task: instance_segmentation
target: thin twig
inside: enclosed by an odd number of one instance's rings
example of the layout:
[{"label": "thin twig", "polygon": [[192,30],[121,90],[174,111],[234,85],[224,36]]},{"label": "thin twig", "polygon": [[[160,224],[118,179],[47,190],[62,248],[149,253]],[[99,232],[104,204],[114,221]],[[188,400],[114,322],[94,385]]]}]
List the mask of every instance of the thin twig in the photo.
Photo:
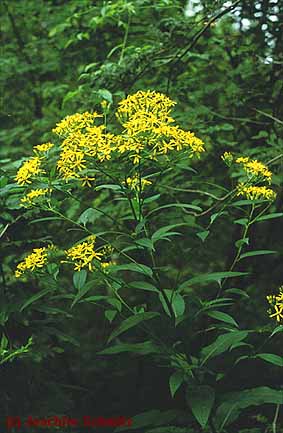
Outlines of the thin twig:
[{"label": "thin twig", "polygon": [[230,12],[239,4],[241,0],[236,0],[232,5],[225,9],[221,11],[210,19],[204,27],[204,28],[195,34],[190,44],[186,47],[182,53],[177,53],[175,57],[170,61],[171,65],[168,78],[167,85],[167,93],[169,92],[171,79],[172,77],[173,71],[180,62],[185,55],[193,48],[201,37],[211,25],[213,23],[226,14]]}]

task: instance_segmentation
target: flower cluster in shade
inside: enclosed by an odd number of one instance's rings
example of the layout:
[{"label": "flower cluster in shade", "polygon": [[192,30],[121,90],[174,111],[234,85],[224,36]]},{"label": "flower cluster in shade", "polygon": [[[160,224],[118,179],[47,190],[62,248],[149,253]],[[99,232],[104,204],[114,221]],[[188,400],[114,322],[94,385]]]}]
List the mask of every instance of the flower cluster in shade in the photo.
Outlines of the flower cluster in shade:
[{"label": "flower cluster in shade", "polygon": [[241,165],[246,173],[254,178],[258,178],[258,179],[266,181],[270,184],[271,182],[272,174],[270,170],[262,163],[257,160],[252,160],[248,157],[240,157],[235,160],[236,164],[241,164]]},{"label": "flower cluster in shade", "polygon": [[34,248],[30,254],[21,262],[17,265],[15,273],[16,278],[18,278],[28,271],[32,272],[41,268],[43,268],[47,261],[48,257],[48,249],[47,247],[44,247],[40,248]]},{"label": "flower cluster in shade", "polygon": [[242,196],[250,200],[266,200],[273,201],[276,197],[276,193],[270,188],[268,188],[264,185],[255,185],[252,183],[265,183],[270,184],[272,177],[272,173],[265,164],[255,159],[254,160],[247,157],[239,157],[235,159],[231,152],[224,152],[221,158],[226,164],[229,168],[234,162],[240,165],[247,177],[246,182],[240,182],[237,186],[237,196]]},{"label": "flower cluster in shade", "polygon": [[268,188],[265,186],[245,186],[243,183],[239,183],[237,187],[237,195],[240,196],[244,196],[249,200],[260,200],[262,199],[271,201],[275,200],[276,196],[276,194],[272,189]]},{"label": "flower cluster in shade", "polygon": [[[73,179],[81,180],[81,186],[91,186],[95,178],[88,175],[90,170],[95,169],[95,164],[118,158],[122,155],[134,164],[138,164],[140,160],[155,159],[161,155],[166,155],[173,151],[187,151],[189,159],[194,156],[198,157],[205,151],[203,141],[192,132],[184,130],[175,124],[175,120],[171,116],[171,110],[177,104],[161,92],[150,91],[139,91],[119,102],[116,117],[121,126],[120,134],[113,134],[107,131],[105,124],[96,124],[104,116],[96,112],[77,113],[67,116],[56,125],[52,132],[56,134],[60,141],[60,153],[57,162],[57,169],[61,177],[66,181]],[[33,180],[45,172],[43,168],[48,161],[49,151],[55,145],[49,142],[34,146],[33,150],[35,155],[23,163],[16,174],[16,181],[20,186],[31,184]]]},{"label": "flower cluster in shade", "polygon": [[41,168],[41,159],[39,156],[35,156],[24,162],[20,168],[19,169],[16,176],[16,180],[19,185],[31,184],[32,182],[32,178],[37,175],[44,172]]},{"label": "flower cluster in shade", "polygon": [[70,259],[74,266],[74,271],[79,271],[84,268],[88,268],[88,270],[93,271],[93,261],[96,260],[101,261],[101,257],[103,256],[103,253],[97,252],[94,247],[95,247],[95,236],[90,236],[86,241],[78,244],[65,251],[66,256]]},{"label": "flower cluster in shade", "polygon": [[52,191],[52,189],[51,189],[45,188],[47,189],[33,189],[29,192],[22,198],[21,199],[21,205],[25,207],[30,207],[38,203],[39,199],[46,196],[46,194],[51,193]]},{"label": "flower cluster in shade", "polygon": [[160,155],[166,154],[171,151],[187,150],[190,157],[195,156],[199,157],[201,153],[205,151],[203,141],[195,136],[193,132],[183,130],[178,125],[174,125],[175,121],[171,116],[171,111],[176,103],[165,95],[154,91],[140,91],[122,100],[119,104],[116,116],[118,120],[124,128],[122,134],[116,137],[117,151],[122,154],[127,152],[134,164],[138,164],[142,157],[153,159]]},{"label": "flower cluster in shade", "polygon": [[142,190],[147,186],[152,184],[152,182],[144,178],[142,178],[140,179],[138,175],[135,175],[131,177],[128,177],[124,183],[128,187],[133,190],[140,191],[140,189]]},{"label": "flower cluster in shade", "polygon": [[127,97],[119,103],[116,116],[123,129],[120,134],[115,135],[106,131],[105,125],[96,125],[94,121],[103,116],[95,112],[76,113],[63,119],[53,130],[62,140],[60,157],[57,163],[57,167],[62,177],[67,181],[73,178],[81,178],[85,170],[89,168],[92,162],[100,163],[118,157],[122,154],[126,154],[130,161],[134,164],[138,164],[141,159],[156,159],[158,155],[166,154],[171,151],[189,150],[189,157],[198,156],[204,151],[203,142],[191,132],[183,130],[177,125],[173,125],[174,121],[170,114],[175,103],[163,94],[153,91],[141,91]]},{"label": "flower cluster in shade", "polygon": [[[97,265],[102,269],[106,269],[109,265],[115,263],[109,259],[109,258],[113,252],[113,248],[109,245],[102,247],[99,251],[95,249],[95,243],[96,237],[93,235],[88,237],[85,241],[77,244],[67,250],[64,251],[65,257],[70,260],[61,260],[61,263],[72,263],[74,271],[79,271],[82,269],[86,268],[90,271],[94,271]],[[42,269],[50,260],[50,255],[51,251],[59,251],[57,247],[53,245],[47,247],[35,248],[17,265],[15,272],[15,277],[17,278],[21,277],[28,272],[35,272]],[[102,257],[104,260],[102,263]]]},{"label": "flower cluster in shade", "polygon": [[266,297],[269,304],[270,304],[270,308],[268,311],[269,317],[272,318],[276,319],[277,322],[279,322],[283,323],[283,286],[281,286],[278,291],[278,295],[269,295]]}]

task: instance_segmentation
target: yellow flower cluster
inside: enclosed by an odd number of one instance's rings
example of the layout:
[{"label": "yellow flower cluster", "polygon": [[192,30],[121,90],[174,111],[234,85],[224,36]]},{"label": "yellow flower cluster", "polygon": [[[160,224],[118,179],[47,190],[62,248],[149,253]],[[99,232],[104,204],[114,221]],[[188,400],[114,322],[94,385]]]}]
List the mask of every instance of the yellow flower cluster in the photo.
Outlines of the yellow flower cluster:
[{"label": "yellow flower cluster", "polygon": [[[265,164],[257,160],[253,160],[248,157],[237,157],[234,163],[241,164],[247,176],[247,180],[246,184],[240,182],[237,187],[237,196],[243,196],[250,200],[254,200],[261,199],[272,201],[276,199],[276,193],[271,189],[265,186],[261,186],[249,185],[254,182],[254,180],[256,184],[258,181],[263,182],[271,183],[272,173]],[[231,166],[234,160],[234,158],[231,152],[225,152],[220,158],[229,166]]]},{"label": "yellow flower cluster", "polygon": [[47,261],[48,254],[47,252],[48,248],[42,247],[44,248],[36,248],[31,251],[33,252],[29,254],[23,261],[18,264],[15,273],[16,278],[18,278],[22,276],[26,271],[33,271],[37,268],[41,268],[45,265]]},{"label": "yellow flower cluster", "polygon": [[134,190],[140,190],[140,185],[141,183],[141,188],[142,190],[148,185],[152,184],[152,182],[143,178],[142,178],[140,182],[138,175],[136,175],[132,177],[128,177],[124,183],[130,188]]},{"label": "yellow flower cluster", "polygon": [[248,157],[238,157],[235,162],[242,165],[244,169],[247,174],[261,178],[266,181],[271,182],[272,174],[265,165],[257,160],[252,160]]},{"label": "yellow flower cluster", "polygon": [[129,96],[124,100],[120,102],[116,115],[118,119],[124,128],[123,134],[115,138],[118,153],[129,152],[129,157],[132,158],[134,164],[139,163],[142,151],[144,156],[154,160],[159,155],[166,154],[170,151],[188,149],[190,152],[190,157],[197,156],[204,152],[203,141],[195,136],[192,132],[183,130],[178,126],[173,126],[174,119],[170,115],[172,108],[176,103],[164,95],[153,91],[140,91],[135,94]]},{"label": "yellow flower cluster", "polygon": [[221,157],[221,158],[225,163],[229,168],[232,165],[234,158],[232,153],[226,151]]},{"label": "yellow flower cluster", "polygon": [[160,121],[167,122],[173,120],[169,115],[176,102],[173,101],[165,95],[158,92],[152,91],[139,91],[134,94],[129,96],[123,100],[119,102],[117,111],[116,115],[121,124],[125,127],[124,123],[131,119],[138,113],[149,113]]},{"label": "yellow flower cluster", "polygon": [[45,143],[38,145],[34,146],[33,148],[35,152],[35,153],[40,152],[44,152],[42,153],[49,151],[54,145],[53,143],[47,142],[49,143]]},{"label": "yellow flower cluster", "polygon": [[[127,152],[127,157],[135,164],[139,163],[142,157],[146,159],[155,159],[160,155],[165,155],[171,151],[189,150],[189,157],[198,156],[204,151],[203,142],[191,132],[183,130],[177,125],[172,125],[175,121],[170,115],[172,109],[176,103],[165,95],[154,91],[140,91],[120,101],[116,115],[123,128],[121,134],[115,135],[106,131],[106,125],[95,125],[96,119],[104,116],[95,112],[76,113],[65,117],[52,131],[61,138],[61,149],[57,165],[58,172],[66,181],[73,179],[81,180],[83,185],[91,186],[91,181],[95,179],[88,176],[87,169],[93,169],[93,161],[104,162]],[[36,155],[24,163],[17,172],[16,179],[19,185],[31,184],[31,177],[45,172],[41,167],[42,160],[46,157],[45,153],[49,151],[54,145],[52,142],[35,145],[33,149]]]},{"label": "yellow flower cluster", "polygon": [[74,263],[74,270],[79,271],[86,267],[91,271],[93,270],[93,265],[92,263],[94,259],[101,260],[101,256],[103,256],[103,253],[96,252],[94,248],[95,242],[95,236],[90,236],[88,240],[72,247],[65,251],[66,256],[71,259]]},{"label": "yellow flower cluster", "polygon": [[56,124],[56,128],[52,129],[52,133],[53,132],[58,135],[63,137],[87,127],[89,127],[93,125],[96,118],[103,116],[95,112],[91,113],[87,112],[84,113],[77,113],[73,115],[67,116],[61,121]]},{"label": "yellow flower cluster", "polygon": [[32,190],[24,196],[21,200],[22,205],[25,206],[29,207],[36,203],[36,202],[38,198],[44,196],[48,193],[52,191],[53,190],[46,188],[48,189],[34,189]]},{"label": "yellow flower cluster", "polygon": [[31,182],[31,178],[36,175],[45,172],[40,168],[41,164],[41,158],[37,156],[33,157],[28,160],[24,162],[17,172],[16,179],[17,183],[20,185],[30,184]]},{"label": "yellow flower cluster", "polygon": [[283,322],[283,286],[279,287],[279,291],[278,295],[270,295],[266,297],[269,304],[271,305],[272,309],[268,310],[269,316],[271,318],[276,318],[277,322]]},{"label": "yellow flower cluster", "polygon": [[[68,121],[69,129],[64,130],[65,138],[61,145],[61,149],[60,157],[57,163],[57,167],[61,175],[66,181],[72,178],[81,178],[80,172],[87,168],[87,157],[92,158],[96,157],[101,162],[109,159],[114,146],[112,144],[113,134],[103,132],[105,129],[105,125],[95,126],[88,126],[82,122],[76,123],[76,127],[72,130],[71,126],[69,125],[70,121]],[[60,123],[64,124],[64,120]],[[100,116],[95,114],[96,117]]]},{"label": "yellow flower cluster", "polygon": [[248,199],[251,200],[264,199],[272,201],[276,199],[276,193],[271,189],[264,186],[246,186],[242,183],[240,183],[237,188],[238,190],[237,196],[244,196]]}]

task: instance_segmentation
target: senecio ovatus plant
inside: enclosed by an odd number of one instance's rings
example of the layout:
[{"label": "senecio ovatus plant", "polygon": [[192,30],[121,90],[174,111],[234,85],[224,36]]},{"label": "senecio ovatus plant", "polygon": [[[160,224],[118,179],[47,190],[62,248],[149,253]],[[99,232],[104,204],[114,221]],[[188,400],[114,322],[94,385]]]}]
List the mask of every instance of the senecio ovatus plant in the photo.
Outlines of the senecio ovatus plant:
[{"label": "senecio ovatus plant", "polygon": [[[56,268],[55,280],[59,271],[72,270],[74,286],[79,292],[72,303],[81,302],[88,290],[86,280],[97,274],[106,285],[112,310],[106,310],[105,317],[111,322],[120,316],[120,322],[109,338],[109,342],[132,327],[140,326],[151,339],[141,343],[125,344],[119,343],[103,350],[101,354],[112,354],[122,352],[131,352],[139,354],[155,354],[166,359],[169,367],[174,370],[169,382],[172,397],[183,383],[189,383],[194,392],[187,400],[196,419],[202,428],[209,424],[212,432],[221,431],[239,415],[240,409],[232,400],[221,402],[215,400],[215,390],[207,378],[214,374],[215,384],[225,376],[223,372],[212,372],[209,362],[213,358],[242,345],[251,346],[244,342],[250,331],[238,330],[239,326],[232,316],[219,310],[233,303],[233,296],[248,296],[241,289],[226,289],[226,279],[239,277],[247,273],[233,271],[238,262],[246,257],[275,252],[245,250],[249,244],[248,233],[251,225],[265,218],[265,214],[276,197],[276,193],[270,188],[272,175],[268,165],[250,157],[224,152],[222,159],[238,180],[234,189],[221,198],[207,192],[203,193],[217,201],[204,211],[197,204],[176,202],[157,205],[159,180],[174,170],[180,161],[188,169],[192,160],[205,154],[205,146],[202,140],[192,132],[183,129],[175,122],[172,111],[176,103],[165,95],[154,91],[139,91],[119,102],[113,122],[112,104],[105,101],[101,104],[102,113],[92,112],[77,113],[66,117],[53,128],[54,141],[34,146],[33,155],[22,164],[16,175],[16,181],[23,189],[21,207],[49,212],[52,218],[64,221],[79,233],[84,232],[84,238],[63,247],[54,245],[38,245],[16,266],[15,277],[25,279],[33,275],[40,279],[46,272]],[[172,230],[187,223],[175,223],[161,227],[153,233],[150,222],[159,210],[176,207],[196,218],[211,214],[210,224],[196,235],[204,242],[215,220],[226,213],[227,204],[244,210],[244,217],[235,221],[243,227],[242,237],[236,243],[235,257],[228,270],[195,276],[171,289],[163,286],[156,251],[156,244],[181,233]],[[87,223],[88,208],[84,213],[85,221],[74,219],[60,207],[62,195],[84,204],[83,197],[93,191],[98,195],[102,189],[109,189],[117,200],[128,208],[120,224],[106,209],[92,207],[116,227],[110,236],[116,233],[131,240],[125,247],[107,237],[108,232],[99,233],[89,229]],[[217,337],[215,341],[201,349],[197,356],[176,348],[183,345],[178,340],[173,344],[162,340],[146,322],[162,315],[169,317],[174,328],[185,322],[189,330],[200,316],[205,315],[218,323],[210,329],[227,331]],[[161,310],[147,311],[148,305],[130,305],[120,292],[121,287],[132,289],[141,289],[159,297]],[[186,312],[187,304],[193,296],[193,285],[217,282],[219,289],[215,299],[205,301],[199,298]],[[277,295],[269,295],[267,300],[270,305],[268,313],[279,325],[283,320],[283,298],[282,291]],[[271,354],[258,354],[254,348],[249,357],[257,356],[278,366],[278,356]],[[251,400],[262,399],[261,389],[251,390]],[[108,296],[91,296],[84,301],[100,301]],[[134,272],[143,276],[143,280],[130,277]],[[277,391],[273,389],[274,393],[272,402],[276,403],[278,399]],[[134,252],[143,250],[142,257],[135,256]],[[243,403],[241,408],[247,407],[249,400],[246,393],[246,407]],[[74,194],[79,190],[79,200]],[[119,276],[126,271],[125,278]],[[129,219],[132,224],[127,226]]]}]

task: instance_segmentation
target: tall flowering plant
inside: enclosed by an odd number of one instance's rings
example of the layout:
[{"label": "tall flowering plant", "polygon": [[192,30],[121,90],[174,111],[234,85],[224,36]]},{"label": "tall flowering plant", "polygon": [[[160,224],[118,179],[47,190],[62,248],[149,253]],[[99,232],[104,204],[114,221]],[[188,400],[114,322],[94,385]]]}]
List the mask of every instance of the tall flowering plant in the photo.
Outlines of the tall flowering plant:
[{"label": "tall flowering plant", "polygon": [[[26,279],[35,276],[40,281],[47,275],[51,276],[57,291],[69,280],[72,271],[73,288],[60,294],[73,306],[83,302],[100,304],[104,310],[105,319],[116,326],[107,339],[109,346],[103,348],[96,356],[129,352],[139,355],[148,355],[163,361],[170,370],[169,389],[173,398],[179,388],[185,390],[187,402],[200,428],[224,432],[228,425],[237,419],[242,409],[262,402],[267,391],[262,387],[237,392],[222,399],[218,397],[218,390],[228,370],[246,359],[257,358],[280,367],[283,363],[279,355],[262,353],[252,343],[250,330],[243,329],[231,314],[232,306],[237,299],[245,300],[248,296],[244,290],[229,287],[228,282],[247,276],[246,272],[237,271],[237,263],[251,256],[276,253],[268,250],[253,250],[249,240],[250,227],[261,220],[282,216],[277,214],[266,214],[277,195],[270,186],[272,182],[271,162],[266,164],[250,157],[225,152],[222,157],[237,182],[234,188],[221,197],[211,192],[198,189],[183,189],[174,182],[176,169],[195,174],[192,161],[205,155],[205,145],[201,138],[177,125],[172,113],[175,102],[165,95],[154,91],[139,91],[119,102],[113,121],[111,104],[102,103],[102,113],[92,112],[77,113],[66,117],[53,128],[54,141],[34,146],[33,156],[26,160],[18,170],[15,179],[22,191],[21,206],[30,211],[40,211],[43,216],[33,222],[64,222],[69,234],[67,241],[58,232],[49,246],[38,245],[15,266],[15,278]],[[181,235],[183,249],[187,248],[192,234],[203,244],[212,236],[215,221],[228,215],[231,209],[244,214],[233,221],[242,227],[241,238],[235,243],[235,255],[228,269],[197,274],[187,266],[178,270],[177,279],[162,265],[163,249],[171,247]],[[275,320],[279,326],[273,332],[272,336],[282,330],[282,295],[268,297],[270,318]],[[50,302],[55,302],[59,295],[45,288],[34,298],[26,301],[25,307],[48,295]],[[269,388],[269,403],[280,404],[281,391]],[[215,357],[229,357],[229,367],[224,370],[215,363]],[[179,200],[174,194],[177,190],[192,193],[192,200]],[[140,328],[144,339],[126,335],[132,328]],[[110,213],[105,203],[105,190],[115,205]],[[141,303],[138,297],[133,302],[129,292],[146,293]],[[210,204],[205,210],[201,206],[203,195],[210,197]],[[103,218],[103,232],[96,228],[96,220]],[[198,287],[209,286],[209,295],[204,296]],[[159,332],[161,322],[169,337]],[[70,205],[75,203],[77,212],[70,211]],[[208,215],[211,219],[207,225],[202,222]],[[173,411],[171,421],[178,415]],[[168,214],[174,208],[175,214]],[[178,171],[178,181],[182,180]]]}]

